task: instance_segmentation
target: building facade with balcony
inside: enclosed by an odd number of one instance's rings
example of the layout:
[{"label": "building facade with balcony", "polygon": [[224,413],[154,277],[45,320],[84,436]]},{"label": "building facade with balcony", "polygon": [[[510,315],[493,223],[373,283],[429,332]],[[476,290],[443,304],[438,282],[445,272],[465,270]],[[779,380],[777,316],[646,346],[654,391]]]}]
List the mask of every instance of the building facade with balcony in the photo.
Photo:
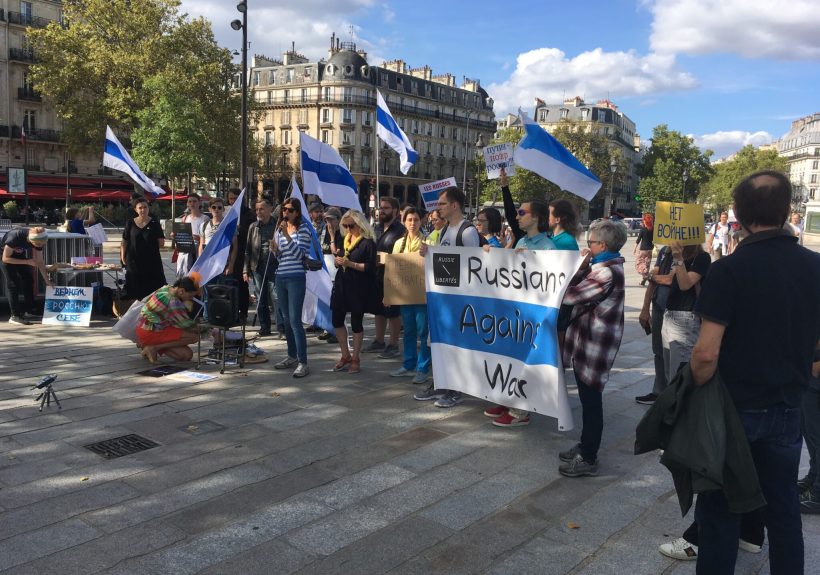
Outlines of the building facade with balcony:
[{"label": "building facade with balcony", "polygon": [[[70,171],[69,186],[78,190],[91,189],[105,189],[114,182],[120,188],[129,186],[119,178],[101,177],[101,154],[68,155],[66,146],[60,143],[61,122],[55,111],[32,86],[28,70],[37,55],[27,41],[27,31],[32,28],[43,28],[54,22],[63,22],[62,2],[58,0],[0,0],[0,200],[8,200],[6,181],[9,167],[19,168],[25,167],[29,176],[29,186],[32,198],[53,199],[65,197],[66,173]],[[53,180],[53,190],[48,184]]]},{"label": "building facade with balcony", "polygon": [[[401,203],[420,204],[419,184],[452,176],[462,185],[466,153],[468,160],[468,180],[472,177],[471,164],[479,134],[487,141],[495,130],[493,103],[478,81],[465,78],[459,87],[451,74],[434,75],[430,67],[410,68],[401,60],[386,62],[379,66],[370,66],[365,53],[349,42],[341,42],[333,35],[327,59],[312,61],[291,49],[279,61],[256,55],[250,74],[250,87],[259,119],[254,131],[262,154],[257,176],[260,188],[274,190],[280,199],[284,197],[291,175],[299,171],[299,133],[303,132],[337,149],[357,182],[363,208],[367,207],[378,165],[379,196],[396,196]],[[406,176],[399,171],[399,156],[376,138],[376,92],[378,88],[396,120],[419,154],[419,160]]]},{"label": "building facade with balcony", "polygon": [[[641,142],[635,123],[612,102],[608,100],[600,100],[594,104],[588,104],[581,97],[576,97],[564,100],[562,104],[548,104],[538,98],[532,118],[549,133],[564,121],[571,121],[586,125],[587,130],[595,129],[609,140],[609,144],[624,161],[626,168],[622,173],[616,172],[611,181],[604,181],[601,190],[589,204],[589,218],[601,217],[605,212],[604,203],[607,189],[611,184],[613,188],[611,210],[627,214],[639,215],[640,204],[634,199],[638,188],[637,166],[641,160]],[[519,125],[518,116],[510,114],[498,121],[497,128],[501,130]]]},{"label": "building facade with balcony", "polygon": [[790,131],[777,142],[777,150],[779,155],[786,158],[789,164],[789,175],[796,196],[800,196],[803,201],[809,201],[820,200],[818,193],[820,186],[820,112],[799,119],[792,122]]}]

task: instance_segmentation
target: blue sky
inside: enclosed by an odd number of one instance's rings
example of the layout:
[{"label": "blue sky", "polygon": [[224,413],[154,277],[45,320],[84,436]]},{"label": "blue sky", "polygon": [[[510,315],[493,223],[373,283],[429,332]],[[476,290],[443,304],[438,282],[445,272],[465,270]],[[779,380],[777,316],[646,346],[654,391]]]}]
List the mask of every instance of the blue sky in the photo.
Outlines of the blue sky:
[{"label": "blue sky", "polygon": [[[386,59],[403,58],[411,67],[430,65],[434,72],[477,78],[495,101],[497,118],[521,106],[530,111],[537,96],[552,104],[579,94],[589,101],[609,97],[636,123],[643,140],[648,140],[654,126],[663,123],[694,138],[700,147],[713,149],[720,158],[749,143],[766,144],[786,133],[794,119],[820,111],[820,11],[817,0],[594,0],[581,3],[523,0],[458,2],[449,0],[384,1],[372,0],[306,0],[284,4],[248,0],[250,51],[276,58],[295,41],[297,51],[316,59],[325,56],[332,32],[368,51],[370,63],[377,65]],[[239,15],[232,0],[182,0],[183,11],[210,19],[219,44],[239,49],[242,37],[228,26]]]}]

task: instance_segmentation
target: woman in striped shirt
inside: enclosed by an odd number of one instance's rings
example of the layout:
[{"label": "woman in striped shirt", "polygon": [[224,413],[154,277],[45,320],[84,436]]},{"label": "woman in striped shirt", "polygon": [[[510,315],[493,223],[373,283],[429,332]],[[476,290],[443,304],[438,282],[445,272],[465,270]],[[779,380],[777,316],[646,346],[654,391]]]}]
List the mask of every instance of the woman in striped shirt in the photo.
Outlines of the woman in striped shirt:
[{"label": "woman in striped shirt", "polygon": [[161,287],[152,294],[141,310],[137,325],[137,338],[142,350],[142,354],[150,363],[155,363],[158,355],[165,354],[177,361],[190,361],[194,353],[188,346],[197,342],[198,336],[195,321],[191,318],[189,313],[192,300],[199,292],[199,287],[194,278],[184,277],[171,286]]},{"label": "woman in striped shirt", "polygon": [[302,216],[302,205],[298,199],[290,198],[283,202],[281,220],[270,246],[279,261],[275,276],[275,287],[279,303],[284,319],[288,357],[273,366],[277,369],[286,369],[296,366],[293,377],[300,378],[308,375],[306,337],[302,320],[302,312],[306,288],[306,271],[303,260],[309,252],[311,241],[310,224],[305,222]]}]

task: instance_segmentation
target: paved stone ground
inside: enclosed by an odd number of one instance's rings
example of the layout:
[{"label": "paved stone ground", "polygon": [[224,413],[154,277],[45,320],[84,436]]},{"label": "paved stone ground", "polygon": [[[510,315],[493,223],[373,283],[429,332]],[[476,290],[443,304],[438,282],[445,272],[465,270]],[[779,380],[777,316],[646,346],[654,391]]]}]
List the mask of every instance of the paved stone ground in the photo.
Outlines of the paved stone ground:
[{"label": "paved stone ground", "polygon": [[[493,427],[476,399],[448,411],[412,400],[413,385],[386,376],[398,363],[366,355],[360,375],[332,374],[337,347],[310,339],[311,377],[298,381],[266,364],[231,370],[213,380],[195,385],[135,375],[147,367],[133,346],[110,332],[111,322],[94,321],[91,328],[68,331],[44,326],[0,326],[0,571],[18,574],[168,574],[473,573],[694,574],[694,565],[670,560],[657,553],[657,545],[683,532],[691,518],[681,518],[670,477],[654,455],[633,456],[634,427],[646,409],[632,398],[651,389],[652,365],[649,341],[636,322],[643,294],[629,259],[626,334],[605,399],[605,429],[599,477],[569,480],[557,474],[557,452],[576,441],[580,432],[558,433],[555,420],[536,416],[531,426],[510,431]],[[85,444],[130,433],[138,433],[161,444],[152,450],[108,461],[83,448]],[[38,414],[27,386],[51,371],[61,375],[56,385],[64,408]],[[803,517],[808,572],[820,572],[820,517]],[[737,574],[768,573],[766,546],[760,555],[739,552]],[[282,356],[284,342],[262,340],[272,360]],[[576,421],[581,413],[575,388],[570,388]],[[213,366],[201,370],[219,375]]]}]

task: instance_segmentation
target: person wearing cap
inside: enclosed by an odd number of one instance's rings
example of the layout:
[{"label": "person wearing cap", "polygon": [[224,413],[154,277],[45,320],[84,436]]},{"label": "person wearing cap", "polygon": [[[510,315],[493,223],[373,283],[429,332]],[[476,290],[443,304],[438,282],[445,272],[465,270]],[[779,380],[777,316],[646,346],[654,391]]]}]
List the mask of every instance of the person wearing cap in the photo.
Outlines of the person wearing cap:
[{"label": "person wearing cap", "polygon": [[[11,315],[9,323],[21,325],[30,325],[32,320],[39,320],[41,316],[35,309],[34,295],[35,283],[35,276],[33,268],[38,271],[47,285],[53,286],[46,269],[43,254],[43,249],[47,242],[48,236],[47,230],[42,227],[16,229],[7,233],[3,240],[2,260],[5,284]],[[18,300],[22,290],[24,308],[20,307]]]},{"label": "person wearing cap", "polygon": [[324,214],[324,209],[321,203],[317,202],[312,202],[309,207],[309,214],[311,222],[318,237],[321,237],[325,227]]},{"label": "person wearing cap", "polygon": [[[323,254],[331,255],[335,256],[343,252],[343,237],[340,230],[341,211],[337,208],[333,207],[328,207],[323,214],[324,222],[324,226],[322,232],[319,236],[319,242],[321,246]],[[325,330],[317,338],[332,344],[338,343],[336,335]]]}]

